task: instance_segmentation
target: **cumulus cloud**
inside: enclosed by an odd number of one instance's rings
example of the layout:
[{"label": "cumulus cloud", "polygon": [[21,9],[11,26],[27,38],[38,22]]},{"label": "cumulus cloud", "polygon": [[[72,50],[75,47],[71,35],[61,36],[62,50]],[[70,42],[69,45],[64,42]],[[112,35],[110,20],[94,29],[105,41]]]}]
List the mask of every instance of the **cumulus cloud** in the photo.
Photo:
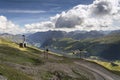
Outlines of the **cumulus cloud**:
[{"label": "cumulus cloud", "polygon": [[94,4],[86,5],[79,5],[74,7],[70,10],[66,12],[59,14],[60,15],[56,17],[56,16],[54,17],[58,19],[54,20],[56,21],[55,23],[55,27],[57,28],[61,28],[59,27],[64,28],[62,27],[72,28],[74,27],[80,30],[107,30],[112,29],[114,30],[116,28],[117,30],[120,26],[118,25],[117,24],[115,28],[114,25],[115,25],[114,21],[115,22],[114,20],[116,16],[116,20],[120,20],[120,16],[119,18],[120,13],[119,12],[120,8],[120,4],[119,2],[120,0],[96,0],[92,3]]},{"label": "cumulus cloud", "polygon": [[101,15],[99,16],[107,15],[111,14],[112,10],[112,6],[111,2],[104,0],[102,1],[98,0],[100,1],[95,1],[92,6],[91,9],[92,7],[92,11],[93,15]]},{"label": "cumulus cloud", "polygon": [[26,31],[29,32],[33,32],[42,31],[46,31],[52,28],[54,28],[54,24],[50,21],[45,21],[47,22],[43,22],[31,24],[26,24],[25,27]]},{"label": "cumulus cloud", "polygon": [[[5,16],[0,16],[0,33],[11,33],[15,34],[31,32],[43,31],[52,30],[62,30],[66,31],[81,30],[88,30],[86,31],[95,30],[115,30],[120,29],[120,0],[94,0],[92,4],[86,5],[78,5],[67,11],[64,11],[60,14],[54,15],[56,16],[51,17],[49,21],[40,22],[31,24],[26,24],[24,28],[19,27],[21,26],[15,25],[12,21],[8,20]],[[24,13],[40,13],[45,11],[33,11],[29,10],[25,11],[18,10],[14,11],[13,10],[9,10],[9,12]]]},{"label": "cumulus cloud", "polygon": [[86,10],[87,8],[87,6],[83,5],[79,5],[74,7],[72,7],[74,8],[66,12],[62,12],[62,13],[58,15],[53,18],[53,16],[51,20],[55,21],[55,27],[58,28],[74,28],[79,25],[83,25],[81,24],[83,23],[85,18],[86,18],[88,14]]},{"label": "cumulus cloud", "polygon": [[57,14],[56,16],[51,17],[51,20],[46,22],[34,23],[36,24],[30,24],[26,25],[26,29],[37,31],[44,30],[70,30],[68,31],[77,30],[88,30],[86,31],[95,30],[113,30],[120,29],[120,21],[119,23],[120,19],[120,0],[94,0],[92,4],[86,5],[78,5],[67,11],[63,11],[61,14]]},{"label": "cumulus cloud", "polygon": [[[83,22],[84,20],[85,19],[74,14],[64,14],[66,15],[61,15],[57,20],[55,24],[56,28],[65,28],[63,27],[71,28],[76,26],[77,25],[81,25]],[[69,15],[70,15],[70,16],[69,17]]]},{"label": "cumulus cloud", "polygon": [[0,33],[4,33],[17,34],[25,32],[23,31],[25,30],[21,28],[17,25],[15,25],[12,21],[6,20],[8,19],[4,16],[0,16]]}]

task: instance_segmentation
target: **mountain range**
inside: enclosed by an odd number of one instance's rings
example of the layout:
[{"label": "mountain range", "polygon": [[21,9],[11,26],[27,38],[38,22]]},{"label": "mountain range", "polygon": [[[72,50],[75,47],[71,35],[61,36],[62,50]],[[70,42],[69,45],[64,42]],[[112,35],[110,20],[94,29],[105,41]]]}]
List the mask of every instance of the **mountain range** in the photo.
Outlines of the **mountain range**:
[{"label": "mountain range", "polygon": [[[70,32],[60,31],[50,31],[42,32],[38,32],[31,34],[27,34],[26,37],[26,42],[31,45],[33,45],[39,48],[45,48],[46,46],[52,50],[55,51],[59,51],[59,53],[64,52],[71,53],[72,50],[78,50],[76,49],[82,50],[86,50],[89,54],[91,56],[95,56],[109,60],[116,60],[120,59],[120,30],[117,30],[113,31],[74,31]],[[13,35],[5,33],[4,34],[0,34],[0,37],[9,39],[10,40],[14,42],[18,43],[22,42],[22,35]]]},{"label": "mountain range", "polygon": [[[90,32],[86,31],[75,31],[71,32],[57,31],[38,32],[28,36],[27,39],[33,42],[34,45],[38,44],[37,47],[41,48],[45,48],[46,46],[50,48],[50,49],[56,51],[54,50],[58,51],[57,50],[63,51],[69,53],[73,50],[78,50],[76,49],[82,50],[86,50],[90,55],[91,56],[95,56],[109,60],[113,60],[120,59],[120,49],[119,51],[120,47],[120,30],[115,30],[117,31],[88,31]],[[31,43],[29,41],[27,42]]]},{"label": "mountain range", "polygon": [[41,45],[39,46],[43,46],[44,42],[46,43],[46,42],[51,40],[52,39],[58,39],[67,38],[71,38],[75,40],[78,40],[90,38],[96,38],[101,37],[107,34],[104,33],[99,31],[89,31],[91,32],[83,31],[74,31],[70,32],[60,31],[47,31],[45,32],[39,32],[32,34],[27,37],[29,41],[27,42],[34,43],[40,43]]}]

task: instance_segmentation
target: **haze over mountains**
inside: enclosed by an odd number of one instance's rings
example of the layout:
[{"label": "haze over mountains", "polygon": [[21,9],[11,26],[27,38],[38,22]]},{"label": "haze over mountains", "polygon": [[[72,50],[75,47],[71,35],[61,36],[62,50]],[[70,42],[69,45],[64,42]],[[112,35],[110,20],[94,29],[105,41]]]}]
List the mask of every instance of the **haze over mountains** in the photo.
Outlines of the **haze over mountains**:
[{"label": "haze over mountains", "polygon": [[[46,40],[50,41],[48,40],[55,39],[70,38],[74,39],[75,40],[87,39],[92,38],[97,38],[102,37],[106,35],[108,35],[112,33],[117,33],[115,32],[117,31],[110,31],[112,32],[108,31],[78,31],[80,30],[68,32],[62,31],[53,31],[49,30],[51,31],[41,32],[37,32],[28,36],[29,41],[36,43],[40,43],[42,45]],[[119,29],[117,32],[119,32],[120,32]]]}]

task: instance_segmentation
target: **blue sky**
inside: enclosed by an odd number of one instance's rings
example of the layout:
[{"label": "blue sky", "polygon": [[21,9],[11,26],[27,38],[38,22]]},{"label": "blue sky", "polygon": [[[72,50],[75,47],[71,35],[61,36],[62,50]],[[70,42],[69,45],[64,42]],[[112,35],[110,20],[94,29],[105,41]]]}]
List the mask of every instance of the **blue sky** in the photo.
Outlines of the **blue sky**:
[{"label": "blue sky", "polygon": [[94,1],[92,0],[0,0],[0,15],[6,16],[8,19],[9,20],[10,20],[16,24],[21,26],[25,26],[23,25],[33,23],[44,21],[50,20],[48,19],[52,16],[54,16],[58,13],[62,13],[60,12],[68,10],[77,5],[82,4],[87,5],[92,3]]},{"label": "blue sky", "polygon": [[120,0],[0,0],[0,33],[11,33],[15,34],[31,32],[45,31],[52,30],[60,30],[70,32],[70,31],[81,30],[89,31],[94,30],[99,30],[120,30]]}]

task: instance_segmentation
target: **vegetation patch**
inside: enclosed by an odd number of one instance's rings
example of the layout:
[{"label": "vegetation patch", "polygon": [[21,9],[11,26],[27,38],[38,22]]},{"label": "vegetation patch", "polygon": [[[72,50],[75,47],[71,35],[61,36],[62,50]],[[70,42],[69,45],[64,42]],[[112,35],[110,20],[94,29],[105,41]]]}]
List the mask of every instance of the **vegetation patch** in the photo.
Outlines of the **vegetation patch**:
[{"label": "vegetation patch", "polygon": [[8,79],[6,80],[34,80],[32,78],[25,74],[12,68],[7,66],[3,64],[0,64],[0,75],[4,76]]},{"label": "vegetation patch", "polygon": [[74,69],[72,69],[73,72],[79,76],[78,80],[90,80],[85,76],[81,74],[81,73]]},{"label": "vegetation patch", "polygon": [[96,63],[102,66],[112,72],[118,75],[120,75],[120,64],[119,66],[120,63],[118,62],[110,62],[97,60],[89,60]]}]

